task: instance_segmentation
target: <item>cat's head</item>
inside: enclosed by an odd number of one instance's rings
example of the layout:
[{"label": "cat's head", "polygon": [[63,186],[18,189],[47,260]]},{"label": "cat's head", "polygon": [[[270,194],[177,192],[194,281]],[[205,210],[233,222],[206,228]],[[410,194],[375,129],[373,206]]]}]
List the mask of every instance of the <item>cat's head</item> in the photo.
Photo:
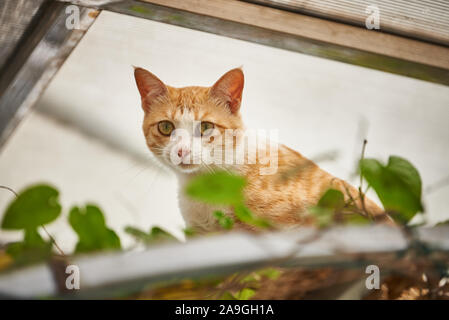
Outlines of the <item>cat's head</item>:
[{"label": "cat's head", "polygon": [[223,159],[223,155],[230,146],[224,142],[230,131],[234,134],[232,148],[240,137],[240,133],[243,129],[243,125],[239,111],[244,83],[244,76],[242,70],[238,68],[229,71],[225,74],[211,87],[190,87],[176,88],[166,85],[158,78],[147,70],[140,68],[135,68],[134,74],[137,86],[141,96],[142,106],[144,113],[143,131],[149,149],[164,163],[180,172],[188,173],[198,171],[205,171],[218,163],[217,158]]}]

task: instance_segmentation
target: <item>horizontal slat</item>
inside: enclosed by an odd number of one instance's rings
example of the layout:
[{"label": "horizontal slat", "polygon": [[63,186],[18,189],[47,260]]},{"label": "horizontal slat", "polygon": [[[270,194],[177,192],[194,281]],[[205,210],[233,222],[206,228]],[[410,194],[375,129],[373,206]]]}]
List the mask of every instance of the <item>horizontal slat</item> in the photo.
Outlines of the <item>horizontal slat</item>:
[{"label": "horizontal slat", "polygon": [[444,47],[375,31],[299,14],[238,1],[226,0],[210,0],[206,1],[196,0],[144,0],[144,1],[200,14],[268,29],[346,47],[353,48],[378,54],[437,67],[449,70],[449,48]]},{"label": "horizontal slat", "polygon": [[[148,284],[169,279],[187,277],[200,278],[204,276],[227,274],[240,270],[270,265],[311,267],[334,266],[359,267],[374,263],[381,257],[382,267],[388,268],[388,261],[392,264],[398,262],[395,254],[408,249],[408,242],[404,234],[397,228],[381,226],[371,227],[342,227],[321,231],[306,228],[280,233],[272,233],[257,235],[236,233],[196,238],[183,243],[176,243],[154,246],[140,252],[122,252],[73,258],[70,263],[79,266],[81,287],[76,293],[78,297],[107,297],[116,293],[133,292]],[[18,286],[26,279],[30,294],[37,292],[48,295],[56,294],[56,286],[49,284],[48,270],[39,266],[23,271],[18,271],[0,276],[0,295],[18,296],[23,297],[26,290]],[[418,228],[416,240],[422,241],[430,251],[444,252],[449,260],[449,228]],[[385,255],[391,255],[390,260],[385,259]]]},{"label": "horizontal slat", "polygon": [[371,5],[375,5],[379,8],[380,16],[380,30],[388,32],[438,43],[449,46],[449,2],[445,1],[433,0],[421,1],[423,0],[378,0],[374,1],[370,0],[328,0],[326,1],[318,0],[250,0],[248,2],[258,3],[268,5],[279,8],[283,8],[298,12],[355,24],[360,26],[365,27],[365,20],[368,15],[364,10]]},{"label": "horizontal slat", "polygon": [[368,30],[358,27],[262,6],[231,0],[227,1],[219,0],[200,1],[196,0],[145,0],[141,1],[131,0],[103,0],[99,1],[87,0],[58,0],[76,4],[125,14],[238,39],[356,65],[442,84],[449,85],[449,48],[388,34]]}]

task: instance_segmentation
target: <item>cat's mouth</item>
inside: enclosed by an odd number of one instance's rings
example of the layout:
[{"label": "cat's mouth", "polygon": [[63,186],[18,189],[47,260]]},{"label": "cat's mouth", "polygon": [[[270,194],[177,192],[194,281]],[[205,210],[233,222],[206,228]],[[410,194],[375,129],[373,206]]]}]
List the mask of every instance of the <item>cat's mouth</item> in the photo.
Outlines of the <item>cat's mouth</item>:
[{"label": "cat's mouth", "polygon": [[187,158],[182,161],[172,161],[170,154],[166,153],[162,153],[157,156],[168,166],[176,171],[183,173],[192,173],[201,170],[202,166],[200,163],[198,163],[194,162],[191,158]]}]

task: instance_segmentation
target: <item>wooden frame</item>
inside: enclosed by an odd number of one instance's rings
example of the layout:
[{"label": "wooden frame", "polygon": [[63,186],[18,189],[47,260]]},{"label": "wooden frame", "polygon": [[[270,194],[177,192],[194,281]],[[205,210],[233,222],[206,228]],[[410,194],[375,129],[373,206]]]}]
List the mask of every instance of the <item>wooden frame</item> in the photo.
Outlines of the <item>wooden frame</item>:
[{"label": "wooden frame", "polygon": [[442,84],[449,85],[449,48],[403,37],[309,16],[235,0],[129,0],[115,1],[107,0],[99,1],[83,0],[59,0],[112,11],[185,27],[280,48],[384,71]]},{"label": "wooden frame", "polygon": [[243,1],[259,4],[293,12],[300,13],[365,28],[367,12],[374,12],[371,10],[378,9],[379,15],[380,29],[384,32],[390,33],[410,38],[417,39],[421,41],[434,43],[445,46],[449,46],[449,8],[446,0],[431,0],[421,1],[399,0],[328,0],[324,1],[320,0],[240,0]]},{"label": "wooden frame", "polygon": [[92,15],[95,10],[81,7],[80,14],[80,29],[69,30],[65,26],[66,13],[65,12],[66,4],[52,1],[43,3],[40,7],[38,13],[31,23],[2,69],[0,75],[0,147],[6,142],[24,115],[39,98],[52,78],[59,69],[72,50],[78,43],[95,19],[96,15]]}]

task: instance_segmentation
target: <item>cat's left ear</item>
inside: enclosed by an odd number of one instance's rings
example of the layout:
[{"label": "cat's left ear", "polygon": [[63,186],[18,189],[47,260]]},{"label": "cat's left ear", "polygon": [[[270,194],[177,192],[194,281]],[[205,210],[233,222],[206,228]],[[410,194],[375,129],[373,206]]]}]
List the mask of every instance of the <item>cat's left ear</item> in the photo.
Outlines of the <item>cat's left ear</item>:
[{"label": "cat's left ear", "polygon": [[236,68],[229,71],[220,78],[212,87],[210,92],[211,96],[220,100],[226,104],[229,108],[232,114],[238,112],[241,103],[243,87],[244,87],[244,76],[243,72],[240,68]]}]

